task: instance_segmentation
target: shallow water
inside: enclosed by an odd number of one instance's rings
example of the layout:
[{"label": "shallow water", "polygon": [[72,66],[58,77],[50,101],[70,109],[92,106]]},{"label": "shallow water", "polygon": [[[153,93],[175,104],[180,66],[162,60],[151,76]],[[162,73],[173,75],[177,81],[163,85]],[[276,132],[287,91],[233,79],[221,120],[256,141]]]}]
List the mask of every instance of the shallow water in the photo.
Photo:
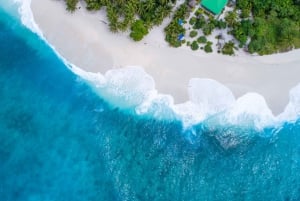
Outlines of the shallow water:
[{"label": "shallow water", "polygon": [[187,128],[176,118],[159,118],[149,115],[138,115],[129,108],[119,108],[114,98],[110,101],[107,93],[105,99],[97,94],[91,85],[73,73],[46,43],[22,25],[19,19],[9,15],[0,8],[0,145],[0,200],[11,201],[59,200],[63,201],[76,200],[190,200],[300,200],[300,139],[299,135],[300,127],[299,120],[277,126],[269,126],[258,130],[252,121],[235,124],[226,123],[225,116],[213,116]]}]

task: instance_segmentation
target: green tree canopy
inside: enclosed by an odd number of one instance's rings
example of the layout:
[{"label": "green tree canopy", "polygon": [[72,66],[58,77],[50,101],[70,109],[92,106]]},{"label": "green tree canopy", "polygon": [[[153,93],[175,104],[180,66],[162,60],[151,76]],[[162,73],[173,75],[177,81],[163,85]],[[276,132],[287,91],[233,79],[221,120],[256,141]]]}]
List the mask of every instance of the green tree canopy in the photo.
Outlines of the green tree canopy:
[{"label": "green tree canopy", "polygon": [[139,41],[142,40],[144,36],[148,34],[148,30],[143,21],[141,20],[137,20],[132,24],[131,29],[130,37],[135,41]]}]

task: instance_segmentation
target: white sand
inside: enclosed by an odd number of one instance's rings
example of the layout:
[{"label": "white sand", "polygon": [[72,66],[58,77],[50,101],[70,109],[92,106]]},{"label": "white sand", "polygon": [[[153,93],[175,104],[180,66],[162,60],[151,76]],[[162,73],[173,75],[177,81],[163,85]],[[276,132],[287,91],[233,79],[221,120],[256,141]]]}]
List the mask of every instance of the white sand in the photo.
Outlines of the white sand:
[{"label": "white sand", "polygon": [[153,29],[149,35],[139,43],[135,43],[123,34],[114,34],[110,33],[107,26],[101,20],[107,21],[103,11],[94,13],[88,12],[82,7],[73,14],[68,13],[65,9],[63,2],[58,0],[32,0],[32,9],[35,20],[41,29],[45,37],[56,49],[61,55],[79,67],[87,71],[103,73],[112,68],[116,68],[135,65],[136,66],[142,66],[154,79],[156,83],[156,87],[160,93],[170,94],[174,97],[176,102],[183,102],[188,99],[187,90],[189,80],[194,77],[215,79],[231,89],[237,98],[248,92],[256,92],[264,96],[269,106],[275,114],[283,111],[284,108],[288,102],[288,94],[290,89],[300,81],[300,50],[296,50],[292,52],[261,57],[257,56],[241,55],[233,57],[220,55],[216,53],[212,54],[207,54],[200,51],[194,52],[187,48],[171,48],[166,44],[162,30],[164,25],[159,28]]}]

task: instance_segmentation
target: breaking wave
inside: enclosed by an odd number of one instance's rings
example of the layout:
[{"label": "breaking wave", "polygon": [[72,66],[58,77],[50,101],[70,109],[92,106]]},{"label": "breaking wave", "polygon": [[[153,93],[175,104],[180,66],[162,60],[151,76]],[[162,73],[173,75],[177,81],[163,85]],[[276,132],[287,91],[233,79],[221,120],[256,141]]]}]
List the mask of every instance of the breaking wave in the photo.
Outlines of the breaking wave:
[{"label": "breaking wave", "polygon": [[259,130],[269,127],[279,127],[282,123],[287,122],[295,121],[299,118],[300,110],[300,84],[291,89],[289,95],[290,100],[284,111],[275,117],[267,104],[263,96],[257,93],[248,93],[236,99],[230,89],[215,80],[207,79],[194,78],[190,80],[188,89],[189,99],[187,102],[180,104],[174,104],[173,96],[161,94],[155,89],[155,83],[152,77],[145,72],[142,67],[129,67],[111,70],[107,72],[103,75],[99,73],[86,72],[81,69],[74,66],[72,70],[88,82],[100,96],[109,101],[113,106],[128,109],[134,110],[137,114],[154,116],[155,118],[166,119],[174,118],[182,121],[185,127],[189,127],[210,118],[220,119],[218,124],[252,126]]},{"label": "breaking wave", "polygon": [[[290,90],[290,102],[282,114],[274,116],[261,95],[252,92],[236,99],[228,88],[214,80],[197,78],[191,79],[188,87],[189,99],[186,103],[175,104],[172,96],[159,93],[156,89],[154,80],[140,67],[133,66],[109,71],[104,74],[86,72],[68,63],[35,34],[23,26],[19,17],[17,21],[4,11],[1,4],[0,13],[1,40],[0,69],[0,132],[0,197],[4,200],[22,201],[27,200],[152,200],[234,200],[300,200],[300,150],[299,142],[300,84]],[[13,9],[18,14],[19,8]]]},{"label": "breaking wave", "polygon": [[[87,72],[68,62],[57,52],[56,53],[72,71],[81,77],[103,98],[110,103],[111,106],[120,108],[143,116],[152,117],[159,119],[176,120],[182,121],[183,127],[188,128],[210,119],[214,119],[215,125],[235,125],[252,127],[259,131],[269,127],[278,128],[285,122],[294,122],[299,118],[300,112],[300,84],[291,89],[289,95],[289,103],[281,114],[274,116],[267,104],[263,96],[257,93],[248,93],[236,99],[230,89],[215,80],[208,79],[192,78],[189,82],[188,90],[189,100],[184,103],[179,104],[175,104],[172,96],[159,93],[155,87],[155,82],[151,76],[144,71],[142,67],[132,66],[107,71],[105,74]],[[43,34],[34,20],[30,6],[31,0],[15,0],[15,3],[19,4],[18,11],[23,24],[38,35],[44,40]],[[54,50],[55,48],[49,44]]]}]

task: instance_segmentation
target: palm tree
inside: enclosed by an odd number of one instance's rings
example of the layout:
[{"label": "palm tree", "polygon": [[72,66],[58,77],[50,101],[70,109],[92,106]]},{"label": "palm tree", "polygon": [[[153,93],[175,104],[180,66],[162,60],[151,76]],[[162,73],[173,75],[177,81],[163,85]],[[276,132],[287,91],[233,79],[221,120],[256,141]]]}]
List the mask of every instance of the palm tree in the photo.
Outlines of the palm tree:
[{"label": "palm tree", "polygon": [[159,0],[159,2],[158,0],[159,4],[163,5],[167,5],[169,2],[169,0]]},{"label": "palm tree", "polygon": [[233,27],[237,22],[238,16],[236,12],[235,11],[231,11],[230,13],[229,11],[225,17],[225,19],[227,23],[229,26],[229,27]]},{"label": "palm tree", "polygon": [[234,54],[234,49],[237,49],[235,46],[234,42],[230,41],[226,43],[225,44],[222,49],[222,52],[223,54],[232,55]]},{"label": "palm tree", "polygon": [[150,0],[143,2],[143,4],[144,10],[148,11],[152,10],[155,6],[155,0]]},{"label": "palm tree", "polygon": [[136,11],[139,16],[141,16],[145,13],[144,9],[143,2],[139,2],[137,5]]},{"label": "palm tree", "polygon": [[109,26],[111,31],[113,32],[117,32],[118,30],[118,17],[117,13],[113,7],[109,5],[108,5],[106,10],[107,12],[107,17],[109,21]]}]

